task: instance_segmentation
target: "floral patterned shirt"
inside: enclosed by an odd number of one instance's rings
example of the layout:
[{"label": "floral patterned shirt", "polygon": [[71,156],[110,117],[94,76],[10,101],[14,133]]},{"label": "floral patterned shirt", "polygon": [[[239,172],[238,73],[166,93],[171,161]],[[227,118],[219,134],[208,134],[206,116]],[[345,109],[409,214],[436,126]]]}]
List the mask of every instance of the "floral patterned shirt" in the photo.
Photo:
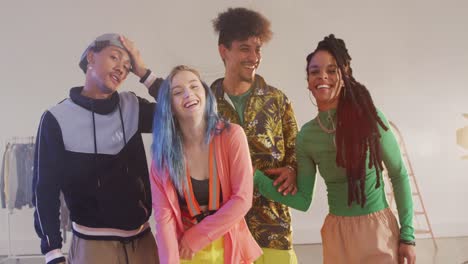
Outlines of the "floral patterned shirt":
[{"label": "floral patterned shirt", "polygon": [[[291,102],[282,91],[266,84],[265,80],[260,76],[256,74],[251,93],[248,99],[244,111],[244,121],[242,126],[247,136],[253,165],[257,169],[263,171],[267,169],[282,167],[288,165],[297,168],[295,153],[295,140],[298,129]],[[289,207],[269,199],[260,194],[258,190],[254,190],[253,206],[246,216],[246,220],[250,230],[256,240],[261,247],[285,250],[292,249],[292,237],[291,218]],[[215,81],[211,86],[216,98],[220,115],[233,123],[241,125],[239,116],[231,102],[228,95],[223,92],[223,78]]]}]

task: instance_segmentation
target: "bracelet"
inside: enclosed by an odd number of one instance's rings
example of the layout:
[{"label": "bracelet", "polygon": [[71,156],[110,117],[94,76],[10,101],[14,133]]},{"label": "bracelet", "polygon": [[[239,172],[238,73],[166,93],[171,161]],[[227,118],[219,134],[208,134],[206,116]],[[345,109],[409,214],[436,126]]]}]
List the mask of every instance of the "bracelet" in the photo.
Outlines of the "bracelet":
[{"label": "bracelet", "polygon": [[144,83],[151,73],[151,70],[149,69],[147,69],[145,73],[140,79],[140,81],[139,79],[140,83]]},{"label": "bracelet", "polygon": [[284,166],[291,171],[291,172],[296,173],[296,171],[292,166],[288,165]]},{"label": "bracelet", "polygon": [[402,244],[410,245],[415,246],[416,246],[416,244],[415,240],[405,240],[401,239],[398,241]]}]

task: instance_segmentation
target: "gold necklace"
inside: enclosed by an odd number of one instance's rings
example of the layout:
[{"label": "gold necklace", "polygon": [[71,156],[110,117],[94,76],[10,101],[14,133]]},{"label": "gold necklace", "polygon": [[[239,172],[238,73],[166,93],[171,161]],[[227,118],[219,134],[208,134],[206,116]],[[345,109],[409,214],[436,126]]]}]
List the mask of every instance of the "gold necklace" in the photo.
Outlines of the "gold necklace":
[{"label": "gold necklace", "polygon": [[317,119],[319,126],[322,130],[323,131],[328,134],[331,134],[336,132],[336,130],[333,118],[331,116],[330,111],[328,111],[328,118],[332,125],[332,129],[330,129],[324,126],[321,121],[320,116],[321,115],[317,115]]}]

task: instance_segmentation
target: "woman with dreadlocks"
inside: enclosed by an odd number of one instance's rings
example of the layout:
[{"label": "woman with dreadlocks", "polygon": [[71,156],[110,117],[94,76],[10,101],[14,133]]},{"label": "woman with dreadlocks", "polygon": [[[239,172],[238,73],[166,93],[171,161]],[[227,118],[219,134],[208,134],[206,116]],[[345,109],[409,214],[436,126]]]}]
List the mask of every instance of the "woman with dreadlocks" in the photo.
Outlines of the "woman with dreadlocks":
[{"label": "woman with dreadlocks", "polygon": [[[261,193],[269,198],[306,212],[311,202],[318,168],[327,185],[329,212],[321,231],[323,245],[324,263],[340,264],[387,263],[408,263],[415,263],[413,216],[413,205],[408,175],[396,140],[384,115],[376,109],[367,88],[354,78],[350,64],[351,60],[343,40],[335,38],[332,34],[320,41],[316,49],[306,57],[308,89],[316,100],[319,114],[303,126],[296,139],[296,150],[298,165],[298,194],[284,196],[272,186],[272,180],[260,173],[256,173],[254,180]],[[399,229],[397,222],[387,203],[382,176],[383,163],[387,169],[393,186],[401,228]]]}]

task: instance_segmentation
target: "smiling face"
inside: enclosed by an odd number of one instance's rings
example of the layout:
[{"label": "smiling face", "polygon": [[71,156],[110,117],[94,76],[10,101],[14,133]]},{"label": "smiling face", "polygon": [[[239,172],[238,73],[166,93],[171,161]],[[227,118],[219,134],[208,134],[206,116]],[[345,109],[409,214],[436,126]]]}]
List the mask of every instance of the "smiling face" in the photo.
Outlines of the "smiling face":
[{"label": "smiling face", "polygon": [[170,89],[172,109],[175,116],[179,121],[190,118],[203,118],[205,110],[206,98],[206,92],[198,76],[192,72],[187,70],[177,72],[172,78]]},{"label": "smiling face", "polygon": [[98,52],[90,51],[87,56],[88,62],[88,69],[86,73],[87,81],[94,89],[97,94],[109,95],[116,91],[125,79],[126,79],[131,68],[131,63],[129,55],[125,50],[115,46],[108,46]]},{"label": "smiling face", "polygon": [[307,74],[308,88],[312,93],[316,100],[320,110],[326,110],[336,108],[338,104],[339,95],[343,86],[343,81],[342,76],[335,59],[328,51],[320,50],[314,54],[309,63],[307,69]]},{"label": "smiling face", "polygon": [[234,40],[229,48],[222,44],[219,45],[219,51],[222,58],[225,64],[226,70],[226,74],[228,74],[243,82],[252,83],[257,69],[260,63],[261,59],[261,51],[262,43],[259,37],[252,36],[245,40]]}]

